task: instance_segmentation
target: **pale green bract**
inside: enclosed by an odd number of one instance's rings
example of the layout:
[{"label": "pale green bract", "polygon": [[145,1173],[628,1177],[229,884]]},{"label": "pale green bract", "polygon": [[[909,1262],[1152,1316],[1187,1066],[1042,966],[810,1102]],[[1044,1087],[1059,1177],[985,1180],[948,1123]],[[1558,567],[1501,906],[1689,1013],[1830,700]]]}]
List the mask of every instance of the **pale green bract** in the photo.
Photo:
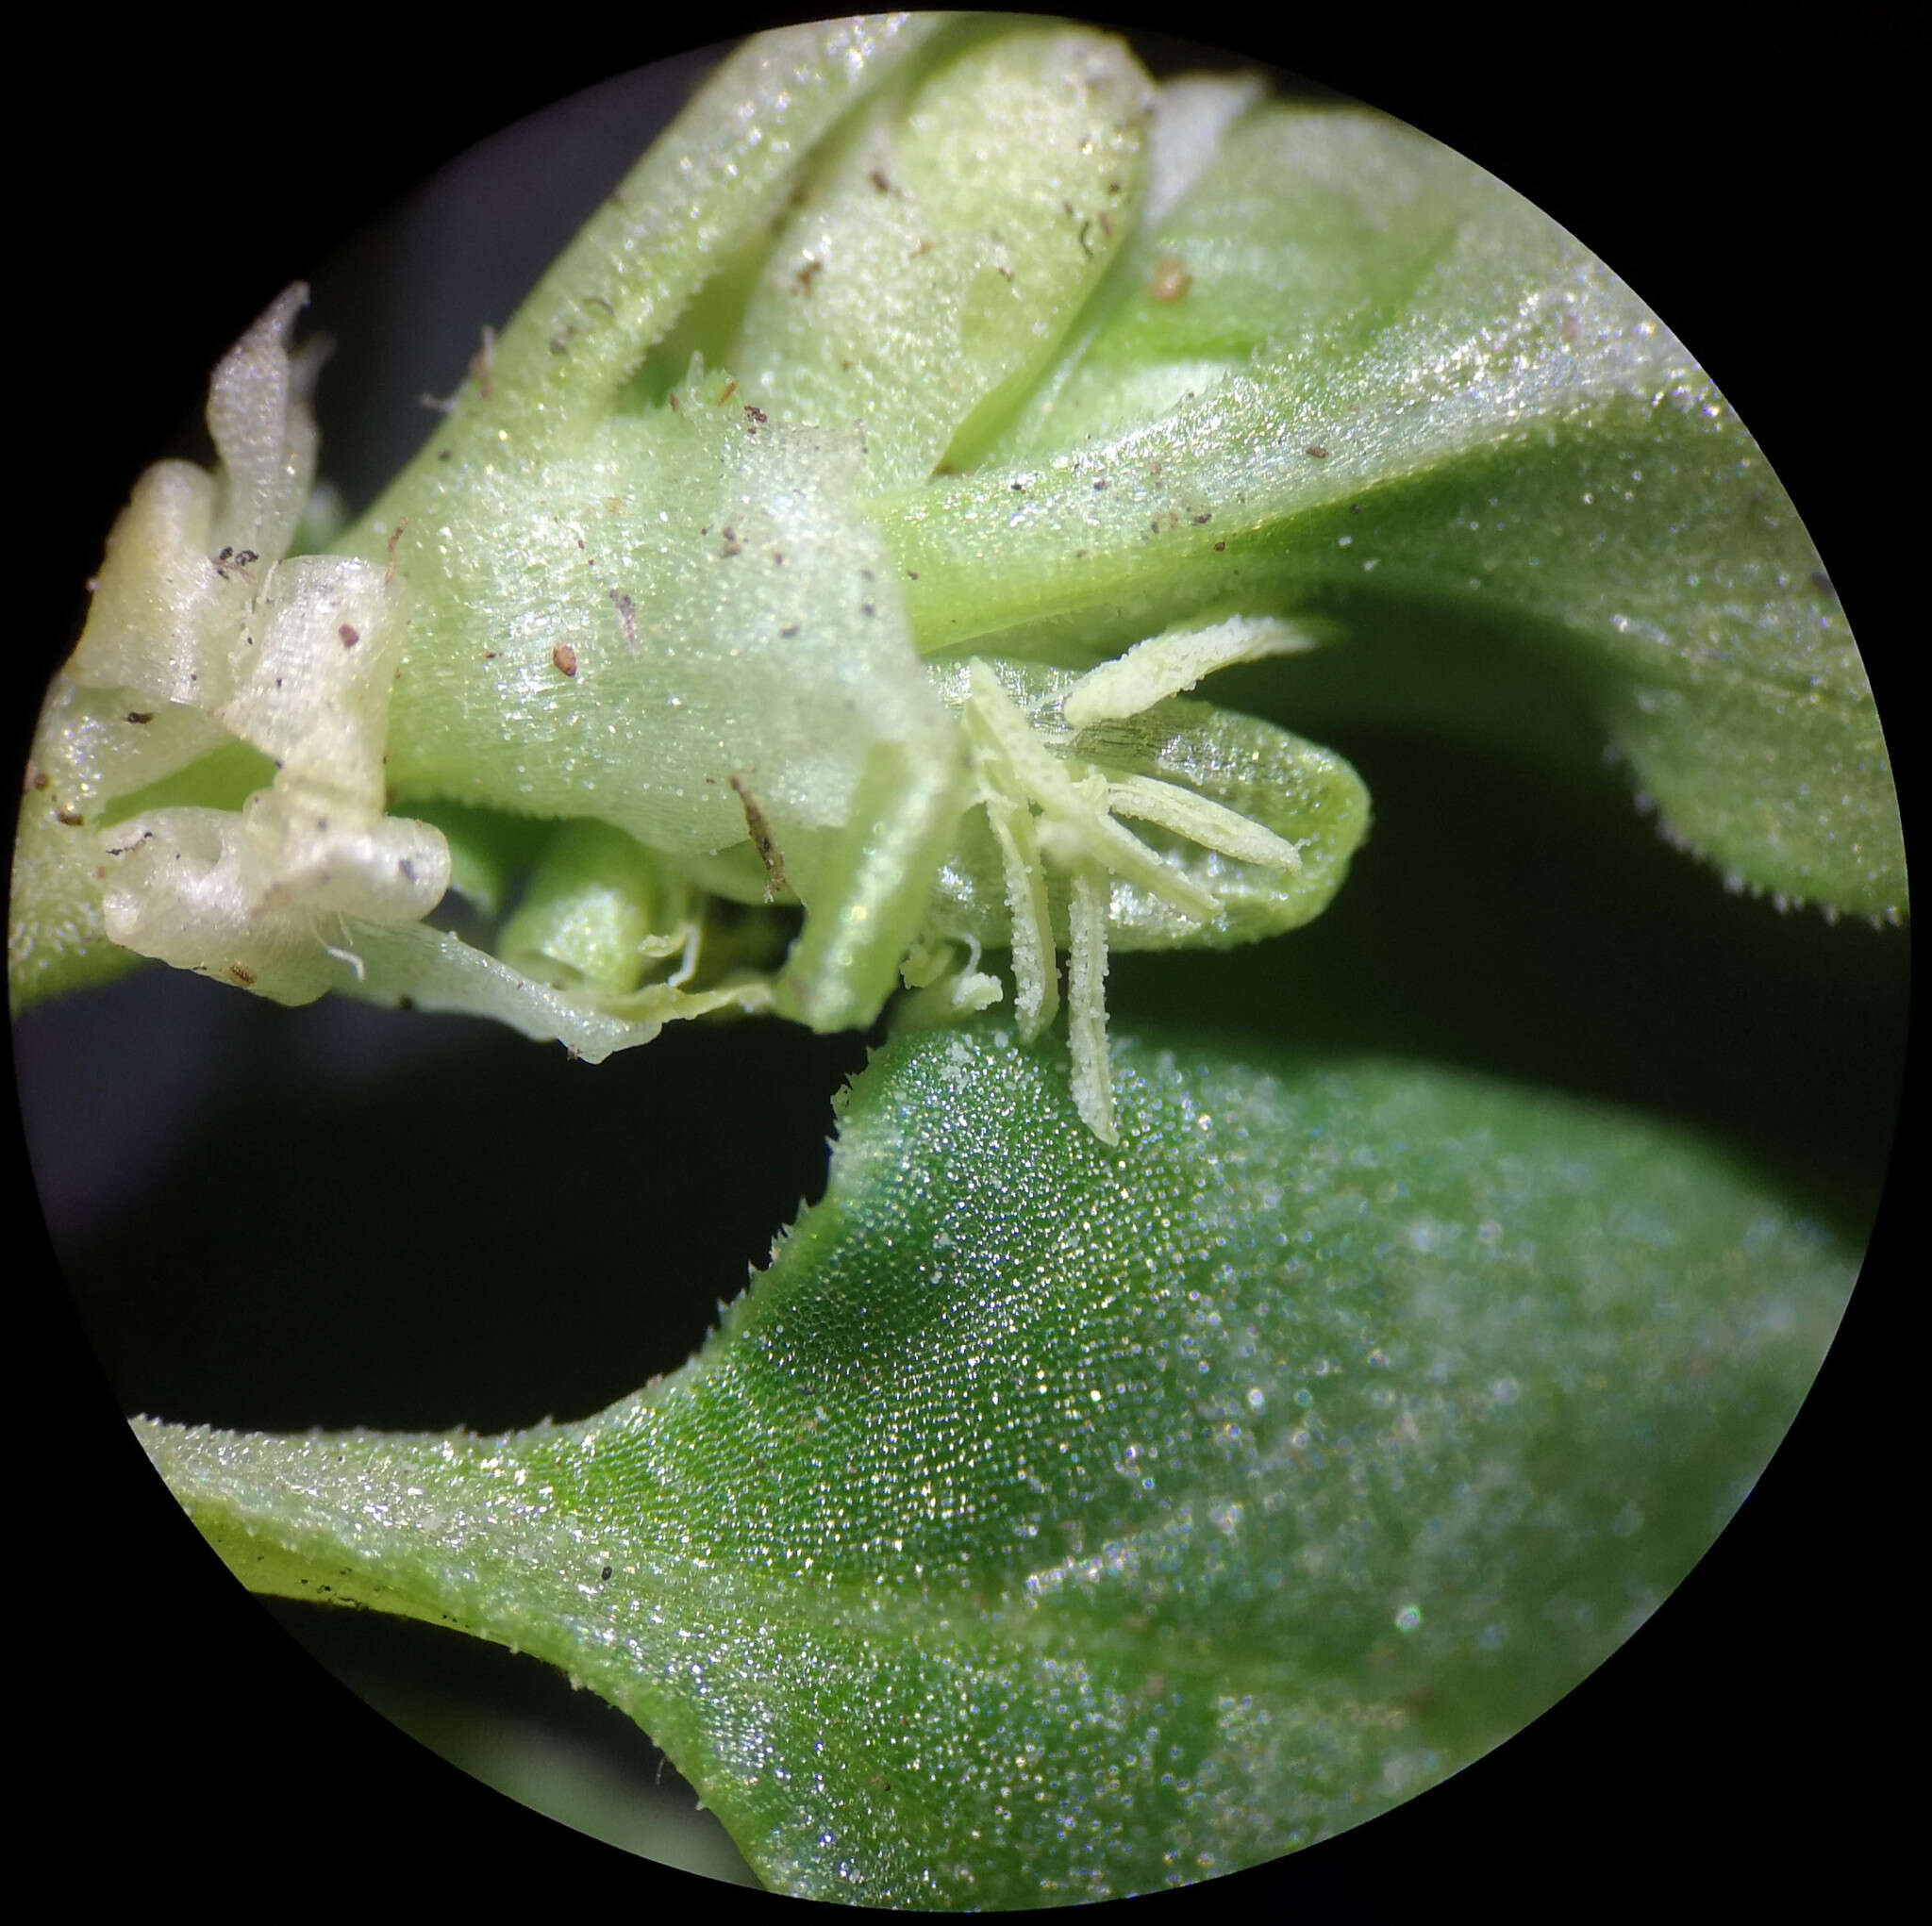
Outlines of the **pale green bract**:
[{"label": "pale green bract", "polygon": [[[1371,822],[1356,771],[1294,730],[1302,701],[1515,747],[1549,765],[1615,754],[1667,833],[1740,886],[1894,923],[1907,909],[1896,801],[1863,667],[1794,510],[1720,394],[1630,290],[1523,200],[1426,139],[1364,109],[1272,100],[1251,76],[1151,82],[1121,42],[1080,26],[914,14],[785,29],[727,58],[480,354],[421,454],[325,556],[293,553],[318,456],[291,288],[215,371],[208,414],[217,461],[150,469],[110,537],[86,630],[43,710],[16,840],[8,954],[15,1008],[153,956],[291,1005],[328,992],[491,1017],[593,1061],[715,1012],[863,1028],[895,997],[893,1041],[848,1095],[828,1191],[687,1369],[592,1420],[503,1436],[267,1438],[142,1426],[174,1488],[247,1583],[446,1621],[553,1660],[636,1716],[703,1791],[763,1878],[791,1891],[905,1905],[1015,1905],[1157,1889],[1272,1856],[1357,1821],[1475,1756],[1565,1692],[1684,1575],[1770,1456],[1843,1308],[1856,1254],[1706,1147],[1648,1124],[1433,1070],[1109,1036],[1104,987],[1114,953],[1232,949],[1306,926],[1336,899]],[[1221,673],[1267,680],[1276,722],[1212,705]],[[1351,679],[1351,645],[1371,635],[1402,672]],[[473,942],[431,920],[448,891],[484,926]]]}]

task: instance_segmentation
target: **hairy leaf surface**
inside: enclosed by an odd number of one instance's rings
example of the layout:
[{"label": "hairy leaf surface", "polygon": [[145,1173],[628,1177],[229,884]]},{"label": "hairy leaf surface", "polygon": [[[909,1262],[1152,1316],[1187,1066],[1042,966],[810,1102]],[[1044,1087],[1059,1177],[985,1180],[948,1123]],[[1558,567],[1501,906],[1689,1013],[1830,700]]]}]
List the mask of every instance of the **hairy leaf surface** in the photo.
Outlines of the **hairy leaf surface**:
[{"label": "hairy leaf surface", "polygon": [[1626,1635],[1699,1556],[1764,1465],[1815,1370],[1851,1287],[1854,1254],[1711,1150],[1654,1125],[1408,1063],[1284,1058],[1257,1065],[1199,1043],[1117,1042],[1118,1150],[1079,1128],[1061,1069],[991,1021],[891,1044],[849,1092],[827,1190],[687,1368],[589,1420],[504,1436],[253,1437],[143,1423],[141,1433],[170,1483],[239,1575],[261,1591],[359,1602],[453,1625],[546,1657],[634,1715],[698,1785],[768,1883],[820,1897],[939,1906],[1029,1904],[1156,1888],[1266,1858],[1357,1821],[1474,1758],[1554,1701]]},{"label": "hairy leaf surface", "polygon": [[[1486,733],[1493,720],[1441,694],[1442,680],[1482,683],[1490,649],[1521,638],[1520,672],[1575,687],[1600,741],[1615,746],[1671,833],[1744,884],[1876,917],[1906,910],[1904,854],[1885,743],[1851,633],[1794,507],[1744,427],[1681,342],[1600,260],[1493,177],[1409,129],[1361,109],[1269,103],[1238,121],[1209,170],[1123,261],[1106,307],[1038,390],[981,471],[880,503],[921,647],[1089,660],[1207,607],[1308,612],[1359,632],[1393,622],[1426,667],[1391,682],[1382,664],[1337,654],[1277,670],[1286,705],[1299,677],[1318,677],[1336,713],[1394,713],[1425,725]],[[1540,706],[1486,686],[1474,701],[1550,732]],[[1427,662],[1433,628],[1460,657],[1448,676]]]}]

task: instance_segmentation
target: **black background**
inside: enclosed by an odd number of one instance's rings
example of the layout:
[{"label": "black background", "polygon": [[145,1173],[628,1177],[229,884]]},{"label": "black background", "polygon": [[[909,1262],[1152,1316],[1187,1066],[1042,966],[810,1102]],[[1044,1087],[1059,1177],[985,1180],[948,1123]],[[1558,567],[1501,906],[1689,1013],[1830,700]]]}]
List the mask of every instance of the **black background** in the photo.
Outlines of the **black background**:
[{"label": "black background", "polygon": [[[1692,5],[1660,11],[1495,8],[1298,20],[1278,42],[1229,22],[1238,46],[1406,117],[1491,168],[1582,237],[1666,316],[1756,433],[1807,520],[1863,646],[1892,741],[1910,834],[1918,789],[1905,590],[1923,560],[1919,490],[1896,472],[1923,437],[1924,308],[1908,289],[1918,265],[1924,29],[1887,8],[1832,8],[1802,38]],[[1909,1153],[1901,1156],[1864,1283],[1811,1402],[1736,1526],[1653,1623],[1530,1734],[1388,1818],[1256,1874],[1146,1906],[1295,1903],[1316,1919],[1397,1919],[1433,1902],[1516,1913],[1777,1900],[1822,1881],[1845,1903],[1888,1888],[1904,1862],[1915,1713],[1918,1629],[1904,1550],[1924,1506],[1909,1496],[1913,1350],[1901,1333]],[[363,12],[306,38],[211,17],[163,43],[117,27],[20,77],[13,211],[17,500],[9,558],[36,689],[71,645],[103,531],[138,470],[174,436],[195,382],[273,294],[442,159],[527,111],[698,38],[675,26],[612,31],[557,11],[543,37],[443,13],[432,34]],[[223,1575],[142,1466],[75,1322],[55,1293],[15,1287],[29,1319],[13,1344],[17,1667],[45,1691],[18,1749],[39,1796],[18,1853],[26,1866],[98,1851],[146,1898],[314,1900],[314,1884],[370,1901],[505,1902],[525,1868],[571,1909],[706,1898],[708,1888],[567,1833],[485,1791],[395,1733],[314,1667]],[[40,1269],[52,1266],[25,1190],[9,1241]],[[119,391],[113,445],[72,433],[101,419],[100,390]],[[711,11],[704,37],[757,24]],[[1216,30],[1207,16],[1144,24]]]}]

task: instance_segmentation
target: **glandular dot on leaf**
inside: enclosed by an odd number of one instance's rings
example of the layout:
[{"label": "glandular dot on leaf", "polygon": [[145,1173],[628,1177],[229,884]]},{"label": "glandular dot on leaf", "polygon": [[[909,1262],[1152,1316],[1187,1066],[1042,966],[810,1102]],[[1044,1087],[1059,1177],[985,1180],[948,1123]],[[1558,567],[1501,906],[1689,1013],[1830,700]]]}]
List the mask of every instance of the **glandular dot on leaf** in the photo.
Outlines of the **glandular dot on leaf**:
[{"label": "glandular dot on leaf", "polygon": [[[1590,573],[1607,503],[1628,529],[1674,459],[1686,492],[1658,512],[1677,541],[1710,540],[1709,473],[1643,440],[1699,420],[1671,400],[1577,449],[1574,528],[1549,469],[1517,469],[1455,414],[1457,357],[1520,358],[1469,321],[1456,184],[1339,114],[1345,156],[1287,125],[1257,149],[1337,185],[1305,236],[1273,234],[1266,171],[1249,172],[1241,209],[1303,277],[1273,308],[1224,264],[1241,250],[1204,214],[1188,229],[1186,298],[1081,309],[1095,337],[1078,362],[1036,373],[973,470],[878,510],[922,595],[910,623],[986,622],[973,646],[1115,653],[1204,604],[1227,541],[1250,592],[1341,632],[1307,656],[1250,666],[1228,701],[1346,755],[1374,796],[1374,830],[1324,919],[1252,951],[1112,955],[1108,994],[1129,1130],[1120,1171],[1058,1103],[1064,1040],[1017,1054],[992,1014],[958,1034],[896,1038],[841,1123],[854,1160],[712,1354],[710,1409],[639,1460],[691,1491],[645,1514],[708,1536],[700,1555],[841,1604],[785,1645],[713,1636],[700,1703],[816,1667],[840,1686],[767,1731],[742,1706],[675,1736],[707,1802],[798,1890],[939,1903],[972,1893],[952,1822],[982,1811],[1022,1841],[973,1875],[1004,1904],[1144,1889],[1273,1858],[1507,1739],[1657,1606],[1763,1465],[1819,1361],[1871,1225],[1901,1054],[1904,967],[1882,849],[1844,866],[1841,923],[1773,912],[1768,892],[1815,896],[1841,842],[1728,781],[1690,706],[1731,676],[1748,764],[1765,705],[1737,673],[1738,639],[1705,624],[1690,648],[1655,604],[1722,554]],[[827,1104],[864,1052],[762,1018],[717,1032],[686,1025],[590,1071],[505,1035],[336,1002],[288,1014],[158,971],[29,1013],[19,1035],[28,1132],[55,1240],[124,1409],[248,1431],[506,1431],[606,1409],[684,1361],[824,1171]],[[569,1619],[644,1650],[652,1542],[607,1557],[606,1514],[525,1543],[559,1588],[488,1635],[553,1661],[518,1667],[433,1626],[276,1605],[404,1727],[563,1823],[721,1878],[743,1866],[682,1811],[641,1821],[658,1756],[600,1698],[550,1689],[568,1669],[543,1628]],[[977,594],[974,481],[1105,444],[1127,409],[1155,452],[1078,507],[1139,488],[1151,512],[1083,528],[1100,615],[1092,643],[1033,608],[1073,564],[1051,490],[1027,490],[1035,540]],[[1025,1638],[1044,1654],[1006,1738],[977,1700],[940,1768],[869,1718],[869,1625],[908,1619],[963,1698]],[[1247,427],[1277,405],[1301,496],[1163,525],[1192,408],[1221,392]],[[1488,1821],[1483,1774],[1533,1801],[1538,1728],[1413,1805],[1283,1864],[1360,1866],[1378,1833],[1444,1807]],[[1657,1743],[1600,1710],[1607,1680],[1657,1719],[1691,1668],[1675,1656],[1626,1685],[1675,1603],[1548,1720],[1607,1718],[1612,1756],[1652,1760]],[[503,324],[516,290],[467,292],[435,270],[443,362],[384,374],[385,392],[449,388],[483,321]],[[1122,1737],[1134,1785],[1044,1753],[1046,1714],[1070,1710]],[[1530,291],[1558,362],[1600,340],[1572,316],[1606,290],[1573,267]],[[843,1752],[816,1867],[771,1787],[827,1770],[818,1744]],[[1000,1090],[1025,1127],[975,1148],[974,1091]],[[1700,1569],[1681,1598],[1724,1648],[1772,1642],[1699,1600]],[[1634,785],[1712,862],[1700,869],[1628,809]],[[605,94],[608,185],[644,142]],[[1721,868],[1766,849],[1765,900],[1723,894]],[[1744,589],[1797,573],[1782,551],[1741,558]],[[365,357],[319,274],[316,319]],[[470,1501],[418,1496],[431,1536]],[[342,386],[323,376],[325,473]],[[539,270],[598,191],[529,251]],[[1832,766],[1832,740],[1800,735],[1789,755]],[[1549,588],[1574,535],[1574,601]],[[1268,1796],[1203,1790],[1244,1768]],[[1081,1845],[1056,1867],[1037,1842],[1074,1832]],[[1529,376],[1507,398],[1541,433]],[[1581,418],[1554,374],[1553,427]],[[408,447],[371,461],[364,501]],[[439,1672],[490,1711],[430,1692]],[[1663,636],[1672,676],[1636,653]],[[581,119],[564,144],[591,175]],[[506,164],[529,178],[530,128]]]}]

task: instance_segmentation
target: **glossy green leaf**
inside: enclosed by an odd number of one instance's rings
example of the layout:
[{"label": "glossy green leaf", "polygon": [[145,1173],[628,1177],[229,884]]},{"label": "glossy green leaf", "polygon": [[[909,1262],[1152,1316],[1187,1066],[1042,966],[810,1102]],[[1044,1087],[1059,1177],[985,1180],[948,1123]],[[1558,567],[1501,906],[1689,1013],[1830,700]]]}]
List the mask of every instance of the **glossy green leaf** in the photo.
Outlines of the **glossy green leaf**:
[{"label": "glossy green leaf", "polygon": [[1074,1119],[1062,1068],[991,1021],[891,1044],[845,1101],[828,1190],[687,1368],[589,1420],[505,1436],[250,1437],[142,1422],[141,1436],[233,1570],[261,1591],[362,1603],[462,1628],[551,1660],[635,1716],[697,1784],[768,1883],[821,1897],[932,1906],[1023,1905],[1158,1888],[1267,1858],[1357,1821],[1471,1760],[1553,1702],[1628,1634],[1699,1556],[1762,1468],[1816,1369],[1849,1291],[1856,1254],[1707,1146],[1631,1118],[1409,1063],[1250,1057],[1145,1038],[1115,1046],[1119,1149],[1105,1149]]}]

